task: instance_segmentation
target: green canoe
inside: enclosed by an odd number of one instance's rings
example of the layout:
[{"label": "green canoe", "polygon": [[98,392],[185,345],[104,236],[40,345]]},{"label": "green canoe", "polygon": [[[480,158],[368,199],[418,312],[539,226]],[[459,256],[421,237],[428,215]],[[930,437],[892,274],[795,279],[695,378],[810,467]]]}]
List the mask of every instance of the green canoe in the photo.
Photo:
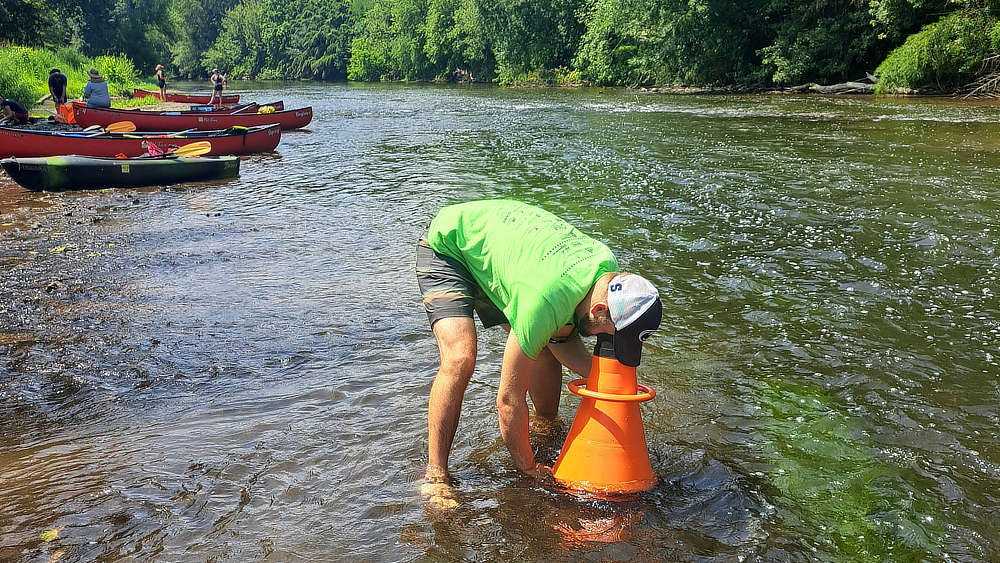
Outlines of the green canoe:
[{"label": "green canoe", "polygon": [[96,189],[111,187],[133,187],[238,177],[240,161],[237,156],[203,157],[146,157],[122,159],[74,156],[53,156],[37,158],[9,158],[1,161],[2,167],[17,183],[29,190],[43,190]]}]

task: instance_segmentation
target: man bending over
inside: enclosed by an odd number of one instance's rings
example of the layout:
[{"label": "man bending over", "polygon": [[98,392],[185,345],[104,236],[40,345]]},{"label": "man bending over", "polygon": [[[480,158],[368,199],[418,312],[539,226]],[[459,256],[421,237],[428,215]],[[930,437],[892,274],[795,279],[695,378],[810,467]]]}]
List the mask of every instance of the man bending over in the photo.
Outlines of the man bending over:
[{"label": "man bending over", "polygon": [[656,289],[641,276],[619,272],[618,262],[608,247],[545,210],[515,201],[490,200],[451,205],[440,210],[416,248],[416,273],[428,318],[439,348],[441,363],[431,389],[428,408],[428,463],[422,491],[440,505],[455,506],[449,487],[448,458],[459,420],[463,396],[474,369],[477,352],[477,335],[473,317],[474,310],[485,328],[499,325],[508,330],[497,396],[498,419],[502,437],[518,469],[540,480],[551,475],[551,468],[536,462],[529,441],[529,412],[526,395],[530,395],[535,416],[552,419],[557,418],[563,366],[586,378],[592,358],[579,336],[614,334],[617,359],[628,365],[638,365],[643,340],[658,327],[663,309]]}]

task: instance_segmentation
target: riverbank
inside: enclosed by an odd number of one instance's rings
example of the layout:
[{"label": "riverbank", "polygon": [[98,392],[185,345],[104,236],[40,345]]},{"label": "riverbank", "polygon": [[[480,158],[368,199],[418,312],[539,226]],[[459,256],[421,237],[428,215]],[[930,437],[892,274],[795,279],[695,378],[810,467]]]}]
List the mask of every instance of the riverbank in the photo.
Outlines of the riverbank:
[{"label": "riverbank", "polygon": [[46,97],[49,93],[47,80],[51,69],[56,68],[68,77],[67,95],[69,99],[79,99],[88,80],[87,73],[88,68],[97,68],[108,83],[109,93],[120,101],[129,100],[115,107],[134,107],[147,104],[132,102],[133,88],[156,90],[155,86],[142,80],[139,71],[128,57],[120,56],[101,56],[90,58],[70,48],[55,50],[17,46],[0,47],[0,95],[19,102],[31,111],[44,108]]}]

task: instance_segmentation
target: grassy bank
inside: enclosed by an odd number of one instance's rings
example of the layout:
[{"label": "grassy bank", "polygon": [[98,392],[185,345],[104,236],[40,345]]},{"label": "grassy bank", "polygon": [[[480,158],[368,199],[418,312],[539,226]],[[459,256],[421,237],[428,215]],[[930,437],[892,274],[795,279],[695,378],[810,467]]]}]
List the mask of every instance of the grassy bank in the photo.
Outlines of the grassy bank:
[{"label": "grassy bank", "polygon": [[[87,80],[87,70],[95,66],[108,82],[110,95],[131,97],[133,88],[139,87],[156,91],[155,86],[140,80],[138,71],[130,59],[123,56],[101,56],[89,58],[72,49],[66,48],[56,51],[10,45],[0,47],[0,96],[16,100],[29,109],[36,105],[36,101],[49,93],[47,84],[49,69],[58,68],[68,77],[68,98],[80,98]],[[150,103],[158,103],[155,99],[149,98]]]}]

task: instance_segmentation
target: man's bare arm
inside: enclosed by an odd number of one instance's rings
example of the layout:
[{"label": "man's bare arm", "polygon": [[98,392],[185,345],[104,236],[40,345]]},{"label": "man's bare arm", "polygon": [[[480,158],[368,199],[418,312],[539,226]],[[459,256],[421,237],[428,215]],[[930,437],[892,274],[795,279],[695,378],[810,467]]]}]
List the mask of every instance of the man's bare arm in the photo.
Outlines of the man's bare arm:
[{"label": "man's bare arm", "polygon": [[592,357],[579,335],[575,333],[570,336],[562,343],[557,343],[552,341],[548,344],[548,348],[561,364],[582,377],[588,377],[591,366]]},{"label": "man's bare arm", "polygon": [[529,409],[526,396],[535,362],[524,354],[512,330],[508,335],[503,359],[497,401],[499,424],[502,437],[517,467],[530,475],[538,477],[548,469],[536,464],[529,437]]}]

